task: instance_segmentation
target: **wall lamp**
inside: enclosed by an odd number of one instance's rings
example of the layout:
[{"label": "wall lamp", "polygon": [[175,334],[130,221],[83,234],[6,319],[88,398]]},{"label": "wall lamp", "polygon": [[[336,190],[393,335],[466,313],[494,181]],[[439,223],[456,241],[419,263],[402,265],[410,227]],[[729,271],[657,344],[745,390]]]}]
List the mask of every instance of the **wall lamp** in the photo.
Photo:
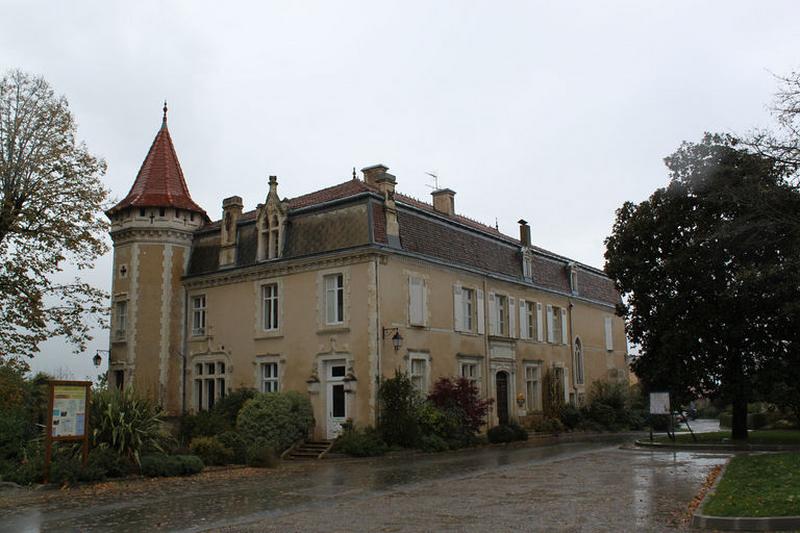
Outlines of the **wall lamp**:
[{"label": "wall lamp", "polygon": [[110,356],[110,351],[108,350],[96,350],[96,355],[92,358],[94,366],[98,367],[101,365],[102,361],[101,352],[106,354]]},{"label": "wall lamp", "polygon": [[403,338],[400,334],[399,328],[383,328],[382,333],[382,338],[385,340],[388,334],[395,333],[391,337],[392,344],[395,351],[398,351],[402,344]]}]

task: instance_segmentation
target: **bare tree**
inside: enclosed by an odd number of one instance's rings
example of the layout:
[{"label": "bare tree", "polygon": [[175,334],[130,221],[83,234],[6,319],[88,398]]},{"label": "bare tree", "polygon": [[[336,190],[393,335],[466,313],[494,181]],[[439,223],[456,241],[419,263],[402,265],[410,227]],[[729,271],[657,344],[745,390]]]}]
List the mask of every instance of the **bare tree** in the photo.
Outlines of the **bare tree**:
[{"label": "bare tree", "polygon": [[65,265],[70,264],[80,269],[90,268],[96,258],[109,248],[103,239],[108,225],[100,215],[108,193],[100,179],[105,174],[106,162],[90,154],[85,145],[76,141],[76,125],[65,98],[57,95],[44,79],[15,70],[5,73],[0,81],[0,360],[34,355],[42,341],[54,336],[64,336],[74,347],[76,353],[85,349],[93,317],[99,320],[105,314],[106,294],[77,278],[70,282],[62,283],[54,281]]}]

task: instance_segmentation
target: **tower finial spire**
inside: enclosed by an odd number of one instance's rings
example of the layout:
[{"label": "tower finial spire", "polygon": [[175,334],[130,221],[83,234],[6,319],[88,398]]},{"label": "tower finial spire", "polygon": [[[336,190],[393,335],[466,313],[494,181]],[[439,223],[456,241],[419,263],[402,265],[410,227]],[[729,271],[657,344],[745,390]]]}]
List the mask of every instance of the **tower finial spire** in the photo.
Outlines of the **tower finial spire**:
[{"label": "tower finial spire", "polygon": [[163,114],[162,127],[166,127],[167,121],[167,110],[168,112],[167,102],[165,98],[164,103],[163,110]]}]

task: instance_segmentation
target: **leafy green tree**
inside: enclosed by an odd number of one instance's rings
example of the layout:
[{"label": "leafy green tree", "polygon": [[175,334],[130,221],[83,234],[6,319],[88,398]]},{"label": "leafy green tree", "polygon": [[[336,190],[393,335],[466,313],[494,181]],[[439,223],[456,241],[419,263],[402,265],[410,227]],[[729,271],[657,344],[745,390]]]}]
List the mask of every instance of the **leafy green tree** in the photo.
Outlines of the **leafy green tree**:
[{"label": "leafy green tree", "polygon": [[105,162],[89,153],[85,145],[76,140],[76,123],[65,98],[57,96],[45,80],[16,70],[5,73],[0,80],[0,358],[35,355],[42,341],[54,336],[64,336],[75,348],[76,352],[82,351],[90,338],[88,318],[105,312],[106,294],[77,279],[70,282],[55,281],[55,276],[68,262],[80,269],[91,267],[95,259],[108,249],[104,239],[108,224],[99,216],[108,193],[100,180],[105,171]]},{"label": "leafy green tree", "polygon": [[787,179],[787,167],[750,151],[729,136],[707,135],[700,144],[685,143],[665,161],[671,175],[669,184],[638,205],[627,201],[618,211],[612,234],[607,240],[606,269],[625,297],[619,311],[626,318],[628,337],[642,348],[632,367],[648,389],[668,389],[679,403],[697,395],[722,396],[733,403],[733,438],[746,439],[747,401],[754,396],[753,379],[771,363],[787,360],[797,348],[796,326],[800,321],[798,306],[800,299],[800,232],[790,217],[776,216],[776,212],[800,213],[800,196]]}]

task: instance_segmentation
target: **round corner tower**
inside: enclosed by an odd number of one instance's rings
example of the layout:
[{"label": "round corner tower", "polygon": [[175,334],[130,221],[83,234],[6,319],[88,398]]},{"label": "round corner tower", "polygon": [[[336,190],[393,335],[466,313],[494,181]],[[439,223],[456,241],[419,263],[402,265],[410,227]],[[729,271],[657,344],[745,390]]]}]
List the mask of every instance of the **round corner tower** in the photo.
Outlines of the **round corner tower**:
[{"label": "round corner tower", "polygon": [[165,103],[162,124],[127,196],[105,213],[111,221],[110,235],[113,241],[112,308],[111,314],[109,385],[120,387],[130,385],[149,398],[156,398],[170,416],[181,413],[184,326],[186,307],[184,289],[181,281],[188,263],[194,231],[209,221],[207,214],[191,199],[167,126],[167,108]]}]

